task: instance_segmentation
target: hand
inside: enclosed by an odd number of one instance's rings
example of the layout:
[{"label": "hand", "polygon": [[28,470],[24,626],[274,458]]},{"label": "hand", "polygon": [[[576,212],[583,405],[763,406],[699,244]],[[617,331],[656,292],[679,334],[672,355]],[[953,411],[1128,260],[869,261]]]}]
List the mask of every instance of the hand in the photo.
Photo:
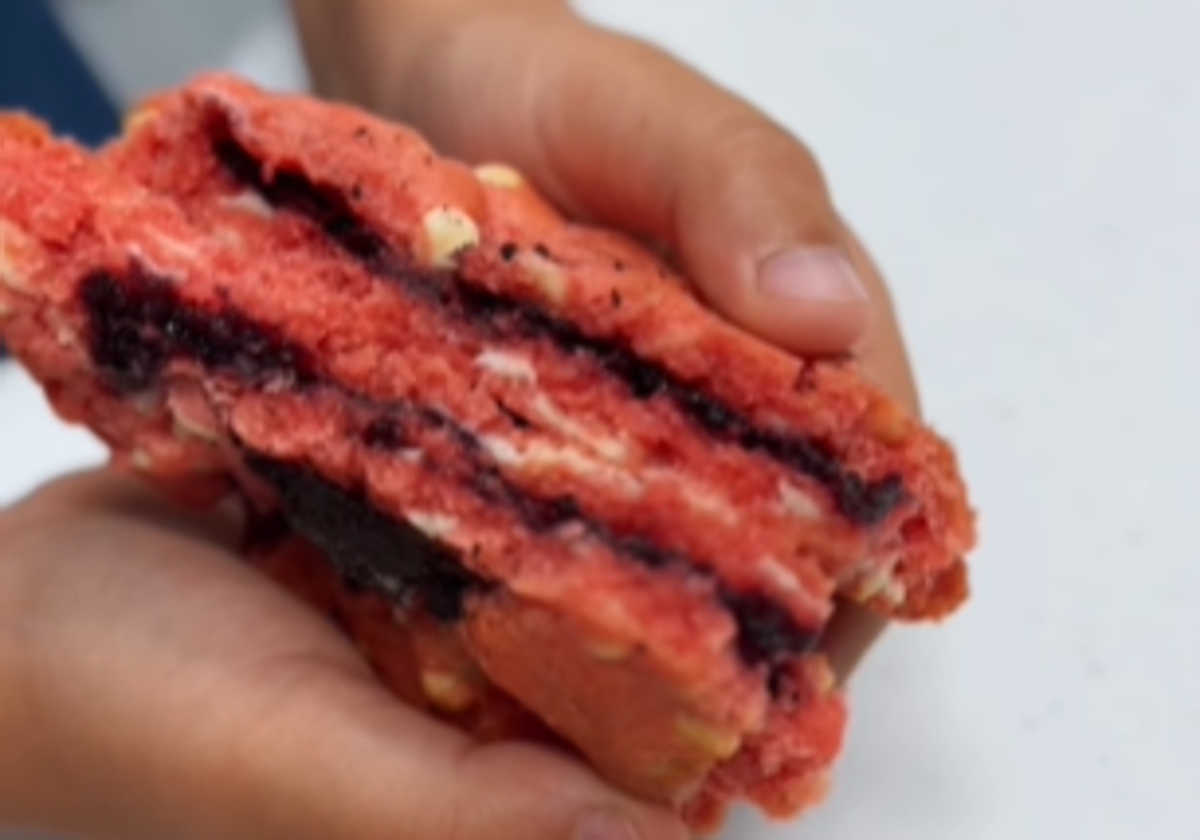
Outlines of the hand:
[{"label": "hand", "polygon": [[[344,0],[293,0],[317,89],[326,95],[351,100],[415,126],[441,151],[472,162],[501,161],[517,166],[570,216],[620,228],[669,248],[705,299],[729,319],[784,347],[805,355],[856,350],[870,376],[915,411],[917,398],[891,304],[879,272],[833,206],[817,164],[802,144],[754,108],[651,46],[592,26],[573,15],[562,0]],[[884,626],[882,620],[848,604],[840,606],[826,638],[826,651],[840,676],[847,677]]]},{"label": "hand", "polygon": [[474,747],[465,737],[397,703],[374,679],[355,651],[320,618],[235,558],[233,519],[182,514],[132,479],[96,472],[62,480],[0,516],[0,825],[17,822],[94,836],[250,839],[396,838],[461,840],[571,838],[585,815],[607,814],[634,826],[643,840],[686,836],[673,817],[629,801],[561,755],[522,745]]}]

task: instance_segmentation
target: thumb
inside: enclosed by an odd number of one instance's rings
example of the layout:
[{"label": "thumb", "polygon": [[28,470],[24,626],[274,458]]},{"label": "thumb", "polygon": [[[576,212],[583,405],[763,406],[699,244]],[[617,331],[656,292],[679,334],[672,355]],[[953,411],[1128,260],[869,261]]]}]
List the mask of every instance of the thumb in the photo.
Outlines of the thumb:
[{"label": "thumb", "polygon": [[[659,49],[629,37],[605,31],[568,14],[496,15],[457,27],[450,46],[434,51],[439,59],[408,80],[399,110],[445,148],[473,160],[502,159],[519,166],[556,203],[576,217],[623,229],[667,244],[706,301],[731,320],[771,342],[803,354],[841,353],[855,348],[867,335],[876,285],[868,270],[851,257],[850,246],[816,161],[801,143],[754,108]],[[469,110],[452,106],[470,100]]]},{"label": "thumb", "polygon": [[548,97],[540,113],[545,145],[556,166],[557,181],[583,211],[611,223],[633,226],[669,244],[703,297],[730,320],[776,344],[801,353],[835,353],[849,350],[865,337],[871,315],[870,296],[851,259],[826,185],[815,159],[801,143],[755,109],[654,48],[589,29],[597,64],[611,71],[542,78],[559,95]]},{"label": "thumb", "polygon": [[872,303],[866,286],[843,244],[840,226],[815,161],[798,141],[757,113],[732,106],[730,116],[684,137],[663,139],[665,144],[677,141],[688,154],[686,165],[660,172],[661,189],[671,200],[661,218],[646,220],[668,230],[690,276],[711,305],[742,326],[772,342],[802,354],[838,353],[851,349],[867,335]]},{"label": "thumb", "polygon": [[[317,720],[292,720],[285,743],[280,745],[289,767],[294,759],[309,767],[309,782],[322,789],[299,799],[313,804],[318,810],[303,821],[307,825],[349,832],[342,836],[385,837],[422,840],[681,840],[687,835],[679,819],[667,812],[634,801],[609,788],[575,760],[543,748],[515,743],[480,745],[385,697],[377,703],[372,690],[356,699],[346,695],[330,704],[329,698],[311,709]],[[331,708],[356,711],[331,726],[327,716]],[[348,683],[334,691],[356,692]],[[267,773],[259,778],[281,778],[284,774]],[[310,733],[308,738],[294,738],[299,730]]]}]

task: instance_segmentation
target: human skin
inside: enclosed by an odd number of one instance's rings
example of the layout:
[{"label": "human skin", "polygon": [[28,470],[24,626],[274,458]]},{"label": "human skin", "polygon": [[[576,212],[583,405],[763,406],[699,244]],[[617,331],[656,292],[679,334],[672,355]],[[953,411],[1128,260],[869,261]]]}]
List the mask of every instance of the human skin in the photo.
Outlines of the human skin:
[{"label": "human skin", "polygon": [[[36,824],[92,837],[261,838],[586,838],[592,840],[683,838],[687,833],[673,815],[622,796],[565,755],[520,744],[481,746],[393,701],[349,644],[309,611],[237,560],[237,517],[228,511],[203,514],[176,510],[134,479],[95,470],[55,480],[0,515],[0,824]],[[817,165],[799,141],[747,104],[653,47],[582,22],[557,0],[295,0],[297,19],[319,92],[356,102],[414,125],[444,152],[472,161],[501,160],[515,164],[569,215],[625,230],[668,251],[713,307],[736,323],[798,353],[856,350],[871,377],[915,410],[916,397],[888,296],[878,271],[833,206]],[[840,675],[846,678],[883,625],[854,608],[841,607],[825,645]]]}]

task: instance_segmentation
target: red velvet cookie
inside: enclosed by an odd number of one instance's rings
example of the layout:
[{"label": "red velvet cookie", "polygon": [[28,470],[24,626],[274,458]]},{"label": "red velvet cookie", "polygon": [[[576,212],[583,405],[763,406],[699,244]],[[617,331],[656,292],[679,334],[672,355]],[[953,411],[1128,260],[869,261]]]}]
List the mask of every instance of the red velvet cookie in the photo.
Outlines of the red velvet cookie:
[{"label": "red velvet cookie", "polygon": [[458,726],[480,742],[518,739],[567,746],[531,714],[490,682],[470,657],[454,627],[432,617],[417,601],[395,603],[371,590],[347,583],[319,550],[290,531],[281,516],[256,517],[245,544],[245,554],[252,564],[333,622],[338,629],[353,639],[383,684],[404,703]]},{"label": "red velvet cookie", "polygon": [[[474,170],[438,157],[415,133],[347,107],[263,92],[235,79],[212,75],[158,98],[133,117],[127,136],[97,159],[18,118],[0,125],[0,317],[13,352],[40,379],[63,416],[90,425],[110,444],[118,461],[199,502],[234,488],[262,512],[277,511],[312,548],[288,548],[267,566],[317,606],[335,604],[344,624],[398,695],[412,702],[508,711],[459,721],[467,730],[535,737],[548,729],[632,793],[678,805],[698,827],[713,826],[728,802],[747,797],[777,816],[793,813],[816,796],[840,744],[845,709],[816,646],[839,594],[900,618],[941,618],[967,595],[962,555],[974,542],[973,521],[951,449],[863,378],[851,360],[798,360],[747,335],[709,313],[670,269],[626,238],[564,221],[514,171],[495,165]],[[333,592],[331,572],[366,596]]]}]

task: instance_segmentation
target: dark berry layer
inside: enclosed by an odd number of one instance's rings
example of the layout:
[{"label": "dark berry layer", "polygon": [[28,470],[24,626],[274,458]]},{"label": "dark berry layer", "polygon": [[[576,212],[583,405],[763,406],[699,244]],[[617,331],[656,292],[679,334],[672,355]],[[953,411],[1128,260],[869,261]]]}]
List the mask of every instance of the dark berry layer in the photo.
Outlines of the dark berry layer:
[{"label": "dark berry layer", "polygon": [[623,383],[638,400],[662,395],[711,436],[766,455],[793,470],[817,481],[830,493],[841,513],[854,523],[869,526],[883,521],[907,496],[899,475],[870,482],[844,468],[819,440],[760,429],[745,416],[617,342],[585,335],[570,322],[556,318],[529,302],[496,294],[451,273],[440,274],[414,267],[356,214],[349,200],[338,191],[311,183],[300,173],[280,168],[267,180],[261,164],[233,138],[227,126],[214,119],[212,149],[224,169],[240,186],[254,190],[273,206],[305,217],[372,273],[396,283],[414,297],[431,302],[480,331],[498,338],[544,337],[552,341],[566,353],[586,355]]},{"label": "dark berry layer", "polygon": [[[586,516],[572,497],[538,498],[513,485],[496,469],[471,433],[440,412],[413,403],[393,402],[381,407],[323,378],[312,356],[277,331],[225,306],[213,312],[183,303],[172,281],[135,269],[122,279],[101,271],[85,277],[80,286],[81,303],[88,316],[91,358],[105,380],[123,393],[149,388],[172,360],[190,360],[212,373],[230,376],[245,384],[298,389],[327,388],[342,393],[347,401],[366,407],[373,418],[362,427],[361,441],[383,455],[409,448],[432,435],[446,436],[452,443],[458,466],[445,465],[457,482],[485,501],[511,512],[531,534],[546,534],[571,523],[618,555],[651,569],[679,571],[698,579],[712,579],[712,573],[686,556],[637,537],[617,534],[601,522]],[[347,578],[396,598],[379,577],[399,583],[401,589],[426,601],[431,612],[450,621],[460,614],[465,596],[487,584],[467,569],[456,552],[374,508],[364,496],[339,488],[302,466],[272,461],[251,451],[246,454],[247,465],[278,492],[289,521],[294,529],[324,550]],[[717,582],[717,597],[737,621],[739,651],[750,666],[814,649],[821,630],[802,627],[779,605],[761,595],[735,592]]]}]

